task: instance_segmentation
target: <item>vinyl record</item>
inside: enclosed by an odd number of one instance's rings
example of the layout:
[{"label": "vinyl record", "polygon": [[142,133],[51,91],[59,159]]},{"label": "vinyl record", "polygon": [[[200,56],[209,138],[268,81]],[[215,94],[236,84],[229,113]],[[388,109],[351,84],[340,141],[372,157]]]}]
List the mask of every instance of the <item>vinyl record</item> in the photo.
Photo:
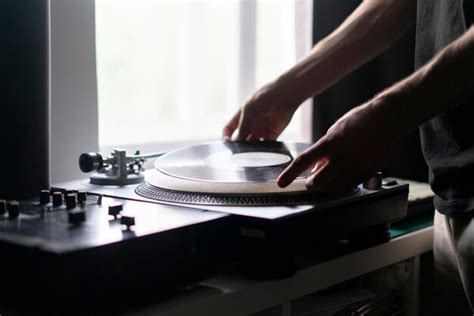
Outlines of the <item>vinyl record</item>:
[{"label": "vinyl record", "polygon": [[156,160],[155,165],[157,172],[150,180],[148,184],[161,188],[172,190],[188,192],[218,193],[227,194],[258,194],[307,192],[304,182],[308,173],[304,173],[286,188],[278,187],[276,181],[279,175],[291,162],[297,155],[310,146],[309,144],[276,142],[226,142],[216,142],[189,147],[177,150],[166,154]]}]

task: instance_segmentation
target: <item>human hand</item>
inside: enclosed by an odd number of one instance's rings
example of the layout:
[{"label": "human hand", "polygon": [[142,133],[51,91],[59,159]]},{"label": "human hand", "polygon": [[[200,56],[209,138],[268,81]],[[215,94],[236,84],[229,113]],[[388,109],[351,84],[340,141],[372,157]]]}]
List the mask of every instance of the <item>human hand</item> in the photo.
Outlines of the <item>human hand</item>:
[{"label": "human hand", "polygon": [[278,179],[278,185],[286,188],[299,174],[312,167],[311,175],[306,179],[306,186],[311,190],[330,193],[340,193],[351,189],[363,181],[369,178],[382,168],[389,158],[393,150],[404,133],[402,126],[397,123],[384,105],[382,101],[375,100],[353,109],[347,113],[331,126],[325,135],[317,142],[298,156],[280,175]]},{"label": "human hand", "polygon": [[275,141],[289,123],[294,113],[301,102],[290,96],[286,89],[273,83],[265,86],[252,95],[251,97],[232,118],[223,129],[222,136],[223,140],[231,140],[235,131],[238,130],[235,140],[260,140]]}]

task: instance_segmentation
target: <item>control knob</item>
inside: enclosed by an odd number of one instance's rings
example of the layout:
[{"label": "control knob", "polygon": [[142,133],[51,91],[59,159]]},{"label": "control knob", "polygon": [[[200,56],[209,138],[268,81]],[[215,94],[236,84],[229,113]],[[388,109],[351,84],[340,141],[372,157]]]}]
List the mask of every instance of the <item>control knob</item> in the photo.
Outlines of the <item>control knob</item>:
[{"label": "control knob", "polygon": [[2,199],[0,201],[0,215],[4,215],[7,211],[7,205],[6,200]]},{"label": "control knob", "polygon": [[123,205],[121,204],[112,204],[114,205],[109,205],[108,210],[109,215],[111,215],[115,218],[117,218],[117,217],[123,209]]},{"label": "control knob", "polygon": [[48,190],[41,190],[40,195],[40,203],[41,205],[45,205],[49,203],[50,201],[50,191]]},{"label": "control knob", "polygon": [[126,215],[122,215],[122,217],[120,219],[120,223],[121,225],[125,225],[127,228],[127,230],[130,230],[131,227],[135,225],[135,217],[133,216]]},{"label": "control knob", "polygon": [[84,210],[80,210],[78,211],[73,211],[68,213],[68,222],[73,225],[78,225],[86,221],[86,214]]},{"label": "control knob", "polygon": [[84,191],[79,191],[77,194],[77,201],[80,203],[85,203],[87,200],[87,193]]},{"label": "control knob", "polygon": [[19,215],[19,202],[17,201],[10,201],[8,204],[7,208],[8,210],[8,217],[12,219],[15,218],[17,218]]},{"label": "control knob", "polygon": [[382,189],[382,174],[381,172],[377,172],[375,175],[363,183],[363,188],[369,190],[378,190]]},{"label": "control knob", "polygon": [[52,198],[54,207],[58,207],[62,205],[63,200],[62,193],[60,192],[53,192]]},{"label": "control knob", "polygon": [[69,210],[74,209],[76,206],[76,194],[74,193],[68,193],[65,198],[66,202],[66,208]]}]

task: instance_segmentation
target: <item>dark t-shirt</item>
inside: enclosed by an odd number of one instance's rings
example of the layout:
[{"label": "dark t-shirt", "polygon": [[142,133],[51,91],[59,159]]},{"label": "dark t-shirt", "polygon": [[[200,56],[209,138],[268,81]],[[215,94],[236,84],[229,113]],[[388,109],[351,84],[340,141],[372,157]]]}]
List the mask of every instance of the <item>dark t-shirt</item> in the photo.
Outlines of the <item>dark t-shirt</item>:
[{"label": "dark t-shirt", "polygon": [[[471,98],[447,112],[433,119],[421,126],[420,130],[422,147],[424,155],[429,167],[429,173],[430,183],[435,195],[434,203],[437,210],[445,214],[455,214],[474,210],[474,98]],[[442,49],[465,32],[466,26],[472,24],[472,4],[474,0],[467,0],[463,5],[463,0],[418,0],[415,61],[417,68],[423,65]]]}]

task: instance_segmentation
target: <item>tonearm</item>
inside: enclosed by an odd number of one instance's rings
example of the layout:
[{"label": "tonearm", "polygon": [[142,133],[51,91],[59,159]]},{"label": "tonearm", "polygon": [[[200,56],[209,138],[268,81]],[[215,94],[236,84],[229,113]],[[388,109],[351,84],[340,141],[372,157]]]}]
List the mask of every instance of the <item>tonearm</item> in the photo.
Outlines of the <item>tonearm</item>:
[{"label": "tonearm", "polygon": [[120,186],[140,183],[144,181],[143,169],[143,165],[146,159],[158,157],[164,153],[154,153],[142,154],[138,151],[133,155],[126,155],[126,151],[124,149],[114,148],[110,156],[105,156],[100,153],[95,152],[85,153],[81,154],[79,158],[79,166],[82,172],[87,173],[97,171],[89,177],[92,184],[103,185],[115,185]]}]

